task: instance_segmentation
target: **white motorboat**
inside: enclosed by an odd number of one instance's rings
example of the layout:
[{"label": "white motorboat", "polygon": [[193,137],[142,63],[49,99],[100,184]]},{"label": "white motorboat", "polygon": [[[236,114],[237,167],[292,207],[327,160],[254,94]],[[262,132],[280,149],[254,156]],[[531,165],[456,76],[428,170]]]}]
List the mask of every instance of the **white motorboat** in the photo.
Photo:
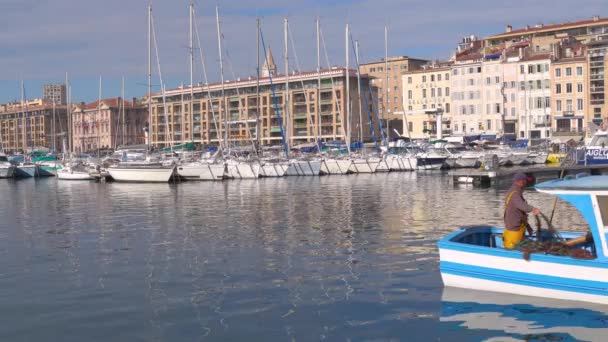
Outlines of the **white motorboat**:
[{"label": "white motorboat", "polygon": [[107,170],[113,179],[118,182],[168,182],[174,174],[175,168],[175,164],[166,164],[155,162],[122,162],[116,165],[110,166]]},{"label": "white motorboat", "polygon": [[8,159],[5,154],[1,153],[0,154],[0,178],[13,178],[15,174],[15,166],[8,161]]},{"label": "white motorboat", "polygon": [[352,165],[352,159],[345,159],[327,158],[322,161],[321,168],[321,173],[329,175],[343,175],[351,173],[350,169]]},{"label": "white motorboat", "polygon": [[57,178],[61,180],[94,180],[95,178],[89,172],[84,165],[78,164],[74,165],[68,165],[62,168],[57,170]]},{"label": "white motorboat", "polygon": [[444,151],[435,148],[431,148],[424,152],[417,155],[417,170],[437,170],[441,169],[445,164],[448,156]]},{"label": "white motorboat", "polygon": [[391,171],[413,171],[417,169],[418,160],[416,156],[412,154],[386,154],[386,160],[388,164]]},{"label": "white motorboat", "polygon": [[32,163],[22,162],[17,165],[15,171],[15,176],[18,178],[26,178],[37,177],[39,174],[39,169],[38,165]]},{"label": "white motorboat", "polygon": [[221,162],[215,162],[197,161],[195,162],[191,162],[183,163],[177,166],[177,174],[182,178],[186,180],[205,180],[214,181],[221,180],[225,179],[226,167],[225,163]]}]

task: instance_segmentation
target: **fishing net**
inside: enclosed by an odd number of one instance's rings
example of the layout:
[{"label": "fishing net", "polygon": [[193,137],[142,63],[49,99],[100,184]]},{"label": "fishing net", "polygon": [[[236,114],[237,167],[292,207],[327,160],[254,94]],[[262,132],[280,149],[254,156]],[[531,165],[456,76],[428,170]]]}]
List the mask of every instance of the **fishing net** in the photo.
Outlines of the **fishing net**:
[{"label": "fishing net", "polygon": [[[530,255],[533,253],[541,253],[562,256],[567,256],[578,259],[595,259],[595,255],[586,249],[574,246],[569,246],[547,218],[542,212],[539,216],[540,216],[544,219],[548,226],[546,230],[541,228],[541,223],[539,217],[536,216],[537,231],[536,234],[536,240],[529,239],[525,239],[516,245],[516,249],[523,252],[523,258],[526,260],[530,260]],[[588,234],[586,237],[585,242],[592,241],[592,237]]]}]

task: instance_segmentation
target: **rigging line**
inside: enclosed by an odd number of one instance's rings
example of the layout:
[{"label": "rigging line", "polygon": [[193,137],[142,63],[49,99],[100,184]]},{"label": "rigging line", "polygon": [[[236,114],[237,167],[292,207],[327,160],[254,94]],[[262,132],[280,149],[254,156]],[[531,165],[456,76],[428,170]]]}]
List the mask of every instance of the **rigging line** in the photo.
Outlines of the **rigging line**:
[{"label": "rigging line", "polygon": [[[336,105],[338,113],[341,119],[344,119],[341,110],[340,102],[337,98],[337,94],[335,89],[335,85],[333,77],[330,77],[332,86],[332,92],[333,96],[336,101]],[[330,64],[326,46],[323,33],[322,28],[320,28],[320,34],[321,42],[323,47],[326,63],[328,70],[331,70],[331,64]],[[341,125],[342,135],[346,144],[347,144],[346,139],[346,132],[343,125]],[[347,146],[347,150],[351,150],[349,146]]]},{"label": "rigging line", "polygon": [[[165,142],[167,142],[167,135],[169,130],[169,126],[167,113],[166,94],[165,90],[165,86],[163,82],[161,69],[160,66],[160,57],[158,51],[157,38],[155,30],[154,19],[151,15],[152,27],[152,33],[155,51],[156,55],[157,67],[159,78],[162,94],[163,105],[163,109],[165,121],[165,130],[166,128],[165,137]],[[150,137],[149,138],[151,142],[151,130],[149,133]],[[157,141],[159,140],[157,135]],[[173,133],[172,138],[173,140]]]},{"label": "rigging line", "polygon": [[[289,159],[289,150],[286,142],[280,111],[276,95],[275,88],[272,77],[272,73],[269,73],[269,80],[273,98],[273,102],[276,114],[277,114],[278,122],[283,144],[283,146],[287,159]],[[265,43],[262,31],[260,27],[260,38],[263,48],[265,61],[267,65],[269,65],[268,60],[267,52]]]},{"label": "rigging line", "polygon": [[[312,128],[313,134],[318,149],[319,145],[319,140],[315,126],[315,124],[312,120],[312,113],[310,113],[310,109],[309,102],[306,90],[303,79],[301,77],[300,81],[305,97],[306,110],[307,116],[308,121]],[[296,64],[298,70],[301,71],[301,69],[294,41],[292,37],[293,37],[289,23],[287,25],[289,35],[289,39],[291,43],[292,49]],[[317,103],[317,109],[320,113],[320,103]],[[316,125],[320,124],[318,121]],[[320,148],[319,151],[320,153]]]},{"label": "rigging line", "polygon": [[[365,108],[367,113],[370,127],[370,129],[373,139],[375,148],[378,153],[379,151],[379,147],[377,141],[377,139],[373,125],[372,117],[370,111],[369,112],[369,107],[367,99],[367,96],[361,96],[363,99],[365,104]],[[356,55],[356,52],[355,47],[352,35],[350,35],[351,43],[352,48]],[[356,63],[357,67],[357,71],[359,74],[360,70],[359,59],[355,58]],[[362,83],[360,75],[358,81],[360,89],[361,87],[362,89]],[[361,103],[358,104],[361,106]],[[362,123],[358,124],[362,125]],[[363,140],[362,136],[361,140]],[[363,143],[362,141],[360,142]]]},{"label": "rigging line", "polygon": [[[195,34],[197,39],[198,47],[199,52],[202,66],[202,70],[206,88],[207,92],[209,106],[213,119],[213,121],[220,150],[222,153],[222,157],[224,160],[224,149],[222,141],[219,136],[219,128],[212,99],[209,85],[205,59],[204,56],[203,49],[200,43],[200,38],[198,28],[198,22],[196,18],[196,10],[197,9],[193,8],[193,13]],[[211,137],[209,135],[209,141],[211,141]]]}]

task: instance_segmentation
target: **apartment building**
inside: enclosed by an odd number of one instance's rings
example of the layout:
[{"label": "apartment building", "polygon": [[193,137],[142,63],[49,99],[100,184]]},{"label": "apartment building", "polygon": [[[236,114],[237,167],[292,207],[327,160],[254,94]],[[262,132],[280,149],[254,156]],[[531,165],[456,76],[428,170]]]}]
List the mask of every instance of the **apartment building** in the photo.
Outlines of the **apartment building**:
[{"label": "apartment building", "polygon": [[484,106],[482,94],[484,90],[482,70],[482,66],[483,54],[476,52],[472,52],[457,56],[452,67],[451,86],[452,108],[451,107],[452,115],[448,116],[452,121],[452,125],[453,133],[457,135],[476,134],[484,133],[482,118],[482,110]]},{"label": "apartment building", "polygon": [[565,38],[574,37],[578,40],[585,43],[591,41],[597,34],[608,34],[608,18],[601,18],[595,15],[592,19],[550,25],[538,24],[532,26],[530,25],[519,29],[515,29],[510,25],[506,26],[505,32],[490,36],[484,39],[486,46],[491,46],[495,47],[502,46],[508,49],[511,45],[524,40],[533,42],[531,47],[533,51],[538,52],[542,49],[547,49],[553,44]]},{"label": "apartment building", "polygon": [[587,82],[588,64],[587,59],[584,54],[584,45],[575,42],[560,47],[557,55],[551,66],[552,112],[552,129],[554,135],[567,135],[574,134],[583,135],[587,126],[586,122],[588,102],[588,91]]},{"label": "apartment building", "polygon": [[449,133],[451,129],[451,123],[450,118],[452,109],[450,95],[451,62],[425,64],[421,69],[407,72],[402,77],[404,106],[405,110],[405,119],[403,124],[402,135],[414,139],[428,138],[437,133],[437,127],[436,118],[432,115],[425,114],[423,111],[442,108],[444,112],[443,119],[443,129],[445,133]]},{"label": "apartment building", "polygon": [[62,138],[67,132],[67,110],[66,106],[60,106],[40,100],[36,100],[28,103],[13,103],[0,106],[0,144],[3,151],[9,153],[30,151],[35,149],[44,148],[52,150],[62,151]]},{"label": "apartment building", "polygon": [[43,84],[43,100],[50,102],[54,102],[59,105],[66,105],[67,101],[67,97],[66,86],[65,84]]},{"label": "apartment building", "polygon": [[608,97],[608,87],[606,84],[608,68],[608,29],[605,34],[596,36],[593,40],[587,43],[587,60],[588,70],[586,83],[589,93],[589,97],[587,116],[587,121],[598,125],[604,122],[608,121],[608,107],[606,100]]},{"label": "apartment building", "polygon": [[134,99],[130,101],[124,101],[119,97],[115,98],[104,99],[87,104],[82,103],[74,106],[72,110],[72,142],[73,150],[78,153],[89,152],[99,149],[112,148],[119,146],[140,144],[144,144],[144,128],[148,119],[148,111],[146,106],[139,103]]},{"label": "apartment building", "polygon": [[519,99],[519,138],[526,139],[534,139],[549,138],[551,135],[551,80],[550,67],[552,55],[547,53],[541,54],[526,54],[517,62],[519,89],[518,95]]},{"label": "apartment building", "polygon": [[[362,75],[362,96],[360,100],[357,94],[357,71],[339,68],[310,72],[303,72],[287,75],[278,75],[272,65],[265,65],[263,75],[258,82],[255,78],[241,79],[219,83],[174,89],[166,92],[164,104],[162,94],[152,95],[151,144],[156,147],[163,147],[172,144],[190,141],[203,144],[216,144],[227,141],[233,144],[246,145],[256,141],[264,145],[280,145],[284,137],[291,146],[317,140],[343,140],[350,134],[351,141],[359,140],[370,141],[373,132],[378,132],[372,102],[378,95],[374,87],[370,86],[368,76]],[[350,95],[351,117],[347,119],[345,95],[347,74],[350,82]],[[369,120],[371,116],[374,130],[370,129]]]}]

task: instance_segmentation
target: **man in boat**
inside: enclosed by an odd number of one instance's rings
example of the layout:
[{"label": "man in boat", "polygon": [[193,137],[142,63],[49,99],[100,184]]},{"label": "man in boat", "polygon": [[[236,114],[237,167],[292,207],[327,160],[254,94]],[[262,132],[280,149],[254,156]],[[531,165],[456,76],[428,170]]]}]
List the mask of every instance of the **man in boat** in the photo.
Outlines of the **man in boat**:
[{"label": "man in boat", "polygon": [[523,189],[532,179],[523,172],[517,172],[513,178],[513,184],[506,197],[504,216],[505,229],[503,233],[503,240],[504,248],[508,249],[512,249],[523,239],[526,229],[531,237],[533,231],[528,222],[527,216],[530,212],[534,215],[540,215],[540,210],[528,204],[523,197]]}]

